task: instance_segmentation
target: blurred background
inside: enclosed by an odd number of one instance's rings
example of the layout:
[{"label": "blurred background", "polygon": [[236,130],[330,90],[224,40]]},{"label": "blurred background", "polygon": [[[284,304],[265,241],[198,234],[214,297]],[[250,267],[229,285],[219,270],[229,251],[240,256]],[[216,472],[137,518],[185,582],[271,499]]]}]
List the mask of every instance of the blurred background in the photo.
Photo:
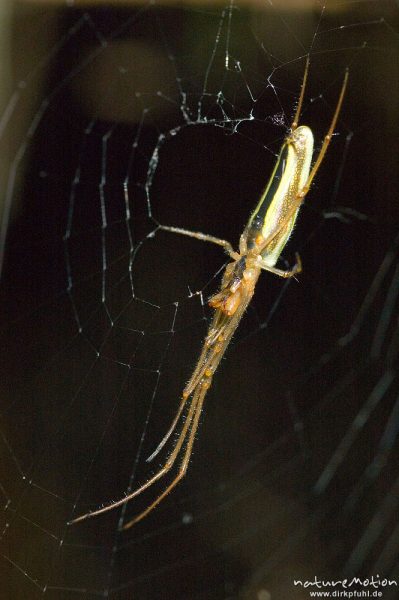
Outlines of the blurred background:
[{"label": "blurred background", "polygon": [[[295,579],[381,576],[399,580],[398,377],[398,118],[399,112],[398,7],[396,2],[217,2],[32,2],[1,3],[0,170],[2,282],[1,295],[1,363],[0,480],[2,503],[0,587],[4,598],[205,599],[295,600],[309,597],[309,592],[293,585]],[[206,301],[218,286],[226,260],[219,248],[156,230],[158,222],[221,236],[235,244],[267,180],[295,110],[308,52],[311,64],[302,121],[313,128],[318,149],[334,112],[346,66],[351,76],[336,134],[279,266],[291,265],[298,250],[305,266],[298,281],[283,281],[265,273],[209,392],[189,472],[184,481],[155,512],[128,532],[119,533],[118,525],[144,508],[163,485],[121,509],[69,528],[71,518],[121,496],[147,479],[157,465],[144,462],[165,433],[196,362],[211,314]],[[384,588],[384,599],[398,598],[397,587]]]}]

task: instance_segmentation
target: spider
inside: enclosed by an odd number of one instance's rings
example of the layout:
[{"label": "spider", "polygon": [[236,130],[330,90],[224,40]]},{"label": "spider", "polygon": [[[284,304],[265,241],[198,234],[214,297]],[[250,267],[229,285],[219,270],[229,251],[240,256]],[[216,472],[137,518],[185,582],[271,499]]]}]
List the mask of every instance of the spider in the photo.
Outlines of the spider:
[{"label": "spider", "polygon": [[125,504],[148,489],[170,471],[180,456],[181,460],[177,473],[170,484],[140,513],[123,525],[123,529],[127,529],[144,518],[170,493],[184,476],[188,467],[205,397],[217,368],[247,307],[251,300],[261,271],[265,270],[284,278],[291,278],[302,271],[300,256],[296,254],[296,265],[290,270],[282,270],[274,267],[291,234],[300,208],[325,155],[333,135],[345,93],[349,74],[347,69],[331,123],[313,166],[311,166],[313,151],[313,135],[310,128],[299,123],[309,69],[309,56],[306,63],[297,109],[289,133],[285,139],[270,179],[239,240],[239,251],[235,251],[229,242],[213,236],[176,227],[159,225],[157,229],[192,237],[221,246],[231,259],[224,272],[219,292],[209,299],[209,304],[215,311],[195,369],[183,392],[179,407],[168,431],[147,461],[152,461],[165,445],[177,427],[185,410],[186,417],[179,434],[166,461],[148,481],[119,500],[78,517],[71,522],[76,523],[103,513]]}]

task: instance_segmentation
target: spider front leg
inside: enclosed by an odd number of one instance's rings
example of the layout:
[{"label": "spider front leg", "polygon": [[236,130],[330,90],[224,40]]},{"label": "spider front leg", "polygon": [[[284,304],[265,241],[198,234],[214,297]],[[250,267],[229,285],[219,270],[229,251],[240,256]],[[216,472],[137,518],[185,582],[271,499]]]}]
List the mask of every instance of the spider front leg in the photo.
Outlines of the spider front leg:
[{"label": "spider front leg", "polygon": [[[187,440],[187,447],[190,451],[185,450],[183,461],[184,465],[185,458],[189,459],[199,419],[198,409],[198,405],[202,406],[203,401],[210,382],[207,378],[199,388],[201,395],[195,391],[191,400],[186,420],[170,455],[164,464],[160,468],[148,481],[119,500],[95,510],[84,514],[72,520],[67,524],[74,524],[104,513],[126,504],[131,500],[142,493],[167,474],[171,470]],[[124,528],[128,528],[132,524],[142,518],[152,510],[166,494],[163,492],[158,497],[144,512],[127,524]],[[168,492],[176,485],[185,472],[185,469],[183,473],[179,478],[179,475],[174,479],[171,485],[167,488]],[[194,434],[192,431],[195,426]],[[182,469],[180,468],[179,474]]]},{"label": "spider front leg", "polygon": [[283,278],[289,278],[293,277],[297,274],[301,273],[302,269],[302,263],[300,257],[298,253],[296,253],[296,263],[294,267],[290,270],[283,270],[273,267],[269,266],[265,263],[264,259],[259,259],[259,264],[262,269],[270,272]]},{"label": "spider front leg", "polygon": [[128,529],[148,515],[177,485],[186,474],[193,448],[196,433],[198,429],[200,417],[206,392],[209,386],[207,381],[195,391],[191,406],[190,408],[193,412],[190,418],[191,429],[187,428],[187,432],[184,436],[180,435],[178,443],[178,454],[186,440],[187,442],[182,461],[179,467],[177,474],[169,485],[157,497],[147,508],[122,526],[123,531]]},{"label": "spider front leg", "polygon": [[238,253],[235,252],[231,244],[227,241],[217,237],[201,233],[202,232],[196,232],[182,228],[170,226],[159,225],[158,229],[175,233],[200,240],[218,245],[224,248],[225,251],[232,259],[237,260],[239,257]]}]

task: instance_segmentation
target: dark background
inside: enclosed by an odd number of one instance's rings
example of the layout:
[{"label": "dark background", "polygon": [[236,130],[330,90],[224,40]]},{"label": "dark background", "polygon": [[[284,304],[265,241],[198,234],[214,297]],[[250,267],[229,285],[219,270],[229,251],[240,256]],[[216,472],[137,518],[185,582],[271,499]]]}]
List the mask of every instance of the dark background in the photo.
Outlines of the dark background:
[{"label": "dark background", "polygon": [[[119,62],[112,67],[107,98],[89,96],[85,87],[107,50],[76,72],[103,40],[139,41],[176,58],[173,64],[188,95],[187,105],[194,116],[215,41],[221,10],[110,8],[57,12],[59,50],[47,66],[43,97],[50,102],[31,137],[25,128],[21,142],[29,142],[18,207],[8,235],[1,304],[3,319],[2,406],[4,513],[2,585],[8,598],[70,599],[80,597],[202,599],[253,598],[307,598],[292,580],[380,575],[398,579],[397,547],[398,449],[397,321],[398,177],[398,15],[392,3],[349,4],[343,12],[327,11],[320,23],[325,34],[313,37],[320,16],[317,11],[293,14],[243,8],[232,15],[230,51],[243,69],[224,70],[225,44],[217,47],[201,114],[224,121],[216,93],[223,88],[225,124],[184,124],[174,69],[166,73],[161,92],[170,99],[167,111],[153,89],[131,111],[151,110],[143,125],[104,117],[128,111],[119,97]],[[123,494],[133,473],[135,485],[149,477],[145,459],[164,434],[198,354],[211,310],[193,292],[202,291],[204,301],[216,290],[225,258],[218,248],[163,232],[147,238],[158,222],[211,233],[235,243],[270,173],[287,128],[268,118],[283,111],[289,120],[300,88],[305,54],[313,38],[310,77],[302,121],[312,127],[319,147],[333,113],[345,67],[350,65],[350,81],[338,129],[280,265],[291,264],[299,250],[305,267],[297,283],[262,275],[254,298],[210,390],[188,477],[154,513],[127,533],[118,533],[119,510],[74,527],[66,527],[68,519]],[[151,156],[160,134],[181,127],[159,147],[159,162],[150,187],[151,219],[145,190]],[[137,514],[153,496],[151,492],[127,506],[127,516]],[[126,175],[131,220],[127,222],[123,183]],[[101,229],[101,193],[109,225]],[[76,35],[70,33],[83,16],[88,24]],[[251,114],[255,121],[242,120],[236,133],[231,122]],[[265,82],[272,69],[277,93]],[[132,143],[140,132],[138,151],[132,156]],[[102,248],[106,250],[107,267],[104,276]]]}]

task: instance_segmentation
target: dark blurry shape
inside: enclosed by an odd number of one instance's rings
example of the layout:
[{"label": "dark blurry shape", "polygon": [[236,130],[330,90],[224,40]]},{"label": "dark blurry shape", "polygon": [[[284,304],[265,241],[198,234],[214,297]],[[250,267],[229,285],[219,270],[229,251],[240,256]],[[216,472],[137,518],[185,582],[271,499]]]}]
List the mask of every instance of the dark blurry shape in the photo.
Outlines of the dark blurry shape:
[{"label": "dark blurry shape", "polygon": [[[163,48],[142,40],[116,40],[108,43],[107,51],[103,53],[93,62],[89,74],[78,75],[72,84],[73,93],[87,115],[107,121],[114,121],[122,123],[138,123],[143,117],[143,106],[149,97],[156,98],[163,95],[162,91],[166,88],[174,75],[172,65],[165,55]],[[166,104],[161,100],[157,103],[152,101],[151,110],[151,119],[165,119],[172,110],[175,114],[177,104],[180,100],[177,91],[169,97],[170,103]],[[111,89],[108,82],[114,79],[116,69],[120,75]],[[94,50],[87,49],[88,54]]]}]

